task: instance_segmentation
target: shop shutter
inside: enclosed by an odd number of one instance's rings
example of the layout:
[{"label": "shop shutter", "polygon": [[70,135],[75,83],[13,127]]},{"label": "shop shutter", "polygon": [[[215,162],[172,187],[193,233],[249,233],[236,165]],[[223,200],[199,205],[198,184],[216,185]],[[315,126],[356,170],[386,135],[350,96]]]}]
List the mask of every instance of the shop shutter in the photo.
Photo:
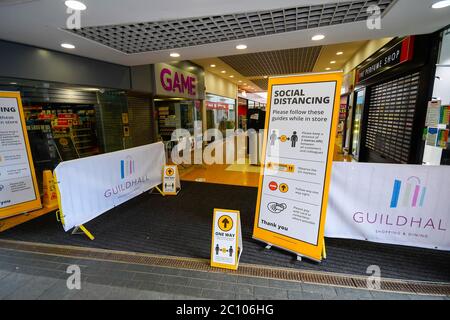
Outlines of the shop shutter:
[{"label": "shop shutter", "polygon": [[67,89],[61,88],[52,88],[30,87],[21,87],[21,93],[22,99],[25,104],[40,103],[47,103],[70,104],[97,104],[97,97],[96,92],[88,91]]},{"label": "shop shutter", "polygon": [[415,73],[391,81],[376,85],[371,88],[369,104],[367,130],[365,142],[365,147],[383,157],[397,163],[408,163],[410,157],[413,127],[419,87],[419,73]]},{"label": "shop shutter", "polygon": [[151,143],[153,140],[152,130],[153,126],[151,101],[150,98],[146,97],[128,96],[128,111],[131,142],[132,147],[135,147]]}]

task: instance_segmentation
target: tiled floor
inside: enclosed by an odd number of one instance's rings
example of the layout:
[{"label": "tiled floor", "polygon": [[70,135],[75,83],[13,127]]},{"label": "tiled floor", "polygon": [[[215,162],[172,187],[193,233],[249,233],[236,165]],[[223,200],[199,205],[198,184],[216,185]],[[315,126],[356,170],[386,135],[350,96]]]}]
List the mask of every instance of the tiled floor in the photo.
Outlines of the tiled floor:
[{"label": "tiled floor", "polygon": [[[231,165],[227,164],[216,164],[212,165],[201,165],[179,166],[180,178],[185,181],[189,181],[213,183],[242,186],[253,187],[258,187],[260,175],[259,173],[243,171],[230,171],[226,169]],[[341,151],[339,147],[335,147],[333,160],[340,162],[351,162],[352,160],[351,156],[344,155]]]},{"label": "tiled floor", "polygon": [[[409,294],[391,293],[319,285],[262,278],[247,277],[221,273],[217,273],[119,263],[39,254],[0,249],[0,299],[28,299],[32,300],[41,299],[81,300],[86,299],[148,299],[153,300],[230,299],[253,300],[257,299],[294,300],[311,300],[338,299],[342,300],[371,299],[420,299],[449,300],[449,297],[435,296],[422,296]],[[68,278],[71,274],[66,273],[69,265],[76,265],[80,267],[81,273],[81,289],[69,290],[66,283]]]}]

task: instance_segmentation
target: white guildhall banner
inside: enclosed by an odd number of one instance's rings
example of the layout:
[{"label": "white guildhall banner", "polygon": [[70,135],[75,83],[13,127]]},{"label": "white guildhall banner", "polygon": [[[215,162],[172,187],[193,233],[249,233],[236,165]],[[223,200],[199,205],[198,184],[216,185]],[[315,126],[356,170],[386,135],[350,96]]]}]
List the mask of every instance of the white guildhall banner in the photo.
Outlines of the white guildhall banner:
[{"label": "white guildhall banner", "polygon": [[162,183],[162,171],[165,164],[164,144],[160,142],[152,144],[125,150],[60,163],[55,170],[60,198],[60,208],[62,215],[65,232],[74,227],[79,226],[95,218],[105,212],[137,196]]},{"label": "white guildhall banner", "polygon": [[328,211],[325,235],[332,238],[343,238],[364,240],[376,242],[445,250],[450,250],[450,167],[440,166],[397,165],[387,164],[349,163],[341,162],[333,165]]}]

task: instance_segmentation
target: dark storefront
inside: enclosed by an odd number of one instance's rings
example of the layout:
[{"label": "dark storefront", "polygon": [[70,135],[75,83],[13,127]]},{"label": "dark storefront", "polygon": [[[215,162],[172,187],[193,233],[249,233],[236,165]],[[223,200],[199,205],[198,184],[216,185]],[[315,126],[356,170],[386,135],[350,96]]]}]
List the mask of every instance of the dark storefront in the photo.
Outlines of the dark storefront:
[{"label": "dark storefront", "polygon": [[435,35],[422,35],[394,39],[358,67],[356,71],[356,84],[353,96],[353,117],[351,135],[351,153],[356,160],[363,162],[417,164],[422,164],[422,153],[423,145],[422,141],[423,125],[425,121],[427,103],[431,98],[433,70],[436,59],[437,52]]}]

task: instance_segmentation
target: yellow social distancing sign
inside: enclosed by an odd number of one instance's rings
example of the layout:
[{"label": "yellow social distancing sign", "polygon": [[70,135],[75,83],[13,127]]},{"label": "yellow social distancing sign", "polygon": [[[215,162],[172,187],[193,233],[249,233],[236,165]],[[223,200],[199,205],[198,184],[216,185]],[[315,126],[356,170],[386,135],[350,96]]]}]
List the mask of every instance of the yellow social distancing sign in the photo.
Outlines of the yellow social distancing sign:
[{"label": "yellow social distancing sign", "polygon": [[303,256],[320,262],[324,256],[324,230],[335,138],[338,121],[342,72],[307,74],[295,76],[278,77],[269,79],[268,101],[266,111],[266,133],[263,144],[261,170],[253,234],[253,238],[296,254],[299,258]]},{"label": "yellow social distancing sign", "polygon": [[240,220],[240,212],[235,210],[221,209],[214,209],[211,249],[211,266],[214,267],[237,270],[241,254],[243,250],[241,225]]},{"label": "yellow social distancing sign", "polygon": [[0,92],[0,196],[0,219],[10,217],[35,210],[41,208],[41,200],[34,167],[26,126],[20,93],[18,92]]}]

